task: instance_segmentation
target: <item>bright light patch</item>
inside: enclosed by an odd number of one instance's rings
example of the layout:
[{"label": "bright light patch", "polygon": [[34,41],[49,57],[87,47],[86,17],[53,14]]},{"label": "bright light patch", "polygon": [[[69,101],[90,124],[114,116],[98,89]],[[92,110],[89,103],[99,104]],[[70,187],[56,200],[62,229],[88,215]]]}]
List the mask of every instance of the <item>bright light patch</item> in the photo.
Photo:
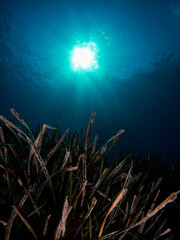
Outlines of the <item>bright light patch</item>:
[{"label": "bright light patch", "polygon": [[90,67],[92,62],[94,61],[94,52],[91,51],[88,47],[84,48],[82,48],[77,47],[74,51],[74,55],[72,60],[75,68],[81,68],[86,69]]},{"label": "bright light patch", "polygon": [[95,43],[89,42],[91,43],[83,43],[83,45],[77,44],[79,45],[75,47],[72,54],[72,59],[73,69],[76,70],[80,69],[87,70],[93,70],[98,69],[97,56],[98,49],[97,48]]}]

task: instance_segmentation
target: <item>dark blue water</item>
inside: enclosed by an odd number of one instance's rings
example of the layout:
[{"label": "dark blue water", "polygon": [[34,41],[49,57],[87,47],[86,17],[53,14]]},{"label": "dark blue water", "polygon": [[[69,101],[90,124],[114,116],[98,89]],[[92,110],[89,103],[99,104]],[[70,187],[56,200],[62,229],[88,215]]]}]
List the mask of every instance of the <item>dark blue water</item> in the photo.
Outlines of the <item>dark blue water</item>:
[{"label": "dark blue water", "polygon": [[[96,112],[95,122],[93,128],[93,134],[98,134],[102,140],[109,138],[122,128],[126,130],[121,137],[119,144],[125,148],[131,147],[138,154],[144,151],[151,151],[158,154],[162,154],[165,158],[171,157],[180,162],[179,152],[180,146],[180,1],[162,0],[151,1],[137,0],[96,0],[91,1],[45,0],[0,0],[0,113],[7,117],[11,116],[9,109],[13,107],[18,113],[30,120],[34,128],[40,123],[45,123],[54,126],[54,122],[58,123],[63,133],[68,126],[71,131],[82,129],[86,130],[91,113]],[[70,54],[77,41],[84,42],[94,41],[98,47],[98,61],[99,69],[95,71],[74,72],[71,67]]]}]

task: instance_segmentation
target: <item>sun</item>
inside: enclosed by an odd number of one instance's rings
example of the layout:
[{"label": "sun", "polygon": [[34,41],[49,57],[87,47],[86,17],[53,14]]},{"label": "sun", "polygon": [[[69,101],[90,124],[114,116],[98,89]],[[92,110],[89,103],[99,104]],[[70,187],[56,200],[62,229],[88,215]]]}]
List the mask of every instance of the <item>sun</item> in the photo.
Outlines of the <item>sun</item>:
[{"label": "sun", "polygon": [[72,63],[72,67],[74,70],[78,70],[91,71],[96,70],[99,68],[97,58],[98,58],[97,53],[98,53],[98,49],[95,43],[92,42],[80,44],[78,41],[78,45],[75,46],[72,52],[72,57],[71,59]]}]

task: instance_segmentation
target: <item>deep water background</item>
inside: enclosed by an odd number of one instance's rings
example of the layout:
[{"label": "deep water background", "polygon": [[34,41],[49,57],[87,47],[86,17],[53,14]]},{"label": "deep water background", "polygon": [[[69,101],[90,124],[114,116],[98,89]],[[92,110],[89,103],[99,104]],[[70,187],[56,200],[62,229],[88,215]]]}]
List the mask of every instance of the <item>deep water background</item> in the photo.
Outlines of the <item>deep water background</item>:
[{"label": "deep water background", "polygon": [[[0,113],[6,117],[11,117],[9,109],[13,107],[21,116],[25,116],[32,124],[35,129],[38,123],[45,123],[53,126],[57,123],[63,133],[68,127],[71,131],[83,129],[85,134],[91,113],[95,110],[96,114],[93,130],[93,134],[98,134],[101,139],[108,139],[120,129],[125,129],[125,133],[121,136],[118,147],[131,148],[138,154],[148,151],[162,155],[165,159],[170,158],[179,163],[180,133],[180,1],[164,0],[149,1],[139,0],[93,0],[89,1],[71,0],[0,0]],[[94,41],[99,49],[99,71],[81,73],[72,71],[70,61],[70,52],[77,41],[84,42]]]}]

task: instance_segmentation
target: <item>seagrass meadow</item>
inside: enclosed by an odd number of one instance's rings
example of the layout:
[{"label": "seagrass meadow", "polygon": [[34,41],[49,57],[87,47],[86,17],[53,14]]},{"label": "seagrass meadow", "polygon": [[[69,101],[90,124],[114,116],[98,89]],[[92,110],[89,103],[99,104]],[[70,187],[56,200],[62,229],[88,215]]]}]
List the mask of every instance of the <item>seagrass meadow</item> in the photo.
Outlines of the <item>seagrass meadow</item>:
[{"label": "seagrass meadow", "polygon": [[70,132],[68,128],[62,135],[59,129],[45,125],[41,126],[37,131],[32,130],[25,120],[20,118],[18,113],[11,109],[16,121],[11,121],[0,115],[1,122],[0,132],[0,238],[5,240],[14,239],[55,239],[95,240],[112,239],[134,240],[143,239],[176,239],[175,231],[176,225],[175,215],[179,210],[178,185],[174,179],[176,173],[169,166],[162,163],[160,159],[154,159],[149,154],[136,164],[132,153],[120,151],[119,155],[109,162],[109,157],[121,134],[125,134],[123,129],[119,130],[113,137],[106,141],[101,141],[96,135],[92,141],[90,135],[96,113],[92,113],[87,130],[85,139],[77,132]]}]

